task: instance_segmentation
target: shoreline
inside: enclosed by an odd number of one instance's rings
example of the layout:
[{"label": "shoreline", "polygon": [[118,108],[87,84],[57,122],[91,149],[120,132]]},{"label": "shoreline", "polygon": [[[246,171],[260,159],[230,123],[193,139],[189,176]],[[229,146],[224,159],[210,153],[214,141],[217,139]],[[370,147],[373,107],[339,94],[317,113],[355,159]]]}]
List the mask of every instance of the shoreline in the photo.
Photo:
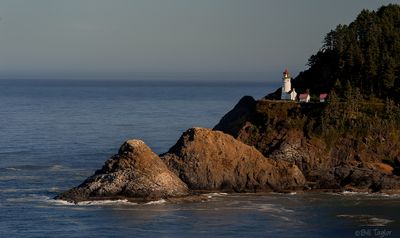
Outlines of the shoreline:
[{"label": "shoreline", "polygon": [[334,196],[339,195],[348,196],[357,195],[362,195],[374,197],[400,197],[400,189],[397,189],[385,191],[373,192],[362,190],[357,191],[351,190],[323,189],[313,189],[309,190],[299,190],[280,192],[273,191],[267,192],[268,191],[256,192],[231,192],[210,190],[208,191],[192,191],[192,194],[186,196],[176,197],[169,197],[153,199],[146,199],[122,196],[104,197],[94,197],[91,199],[85,200],[71,201],[55,198],[52,200],[65,202],[74,205],[87,204],[99,202],[114,202],[121,201],[133,204],[141,205],[145,205],[161,203],[177,204],[207,202],[214,197],[220,197],[236,195],[239,196],[243,195],[258,196],[281,195],[287,195],[294,196],[311,194],[312,195],[318,194],[323,195],[330,195]]}]

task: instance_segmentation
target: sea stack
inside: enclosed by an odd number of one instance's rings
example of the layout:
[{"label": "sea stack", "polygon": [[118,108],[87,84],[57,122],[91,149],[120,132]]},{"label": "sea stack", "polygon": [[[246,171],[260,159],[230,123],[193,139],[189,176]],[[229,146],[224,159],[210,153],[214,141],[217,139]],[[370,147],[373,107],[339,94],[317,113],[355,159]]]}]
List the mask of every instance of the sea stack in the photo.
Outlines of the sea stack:
[{"label": "sea stack", "polygon": [[118,153],[106,161],[104,166],[87,179],[80,185],[56,197],[56,199],[60,199],[75,202],[90,200],[108,199],[127,198],[131,200],[143,200],[141,201],[155,200],[170,197],[180,197],[188,194],[188,188],[175,174],[171,172],[159,157],[141,140],[127,140],[120,148]]},{"label": "sea stack", "polygon": [[174,146],[167,153],[160,156],[170,169],[176,173],[188,186],[191,190],[198,190],[236,192],[286,191],[290,190],[303,189],[305,184],[305,179],[302,173],[295,164],[287,162],[269,159],[265,157],[257,150],[253,146],[249,146],[243,143],[231,136],[222,132],[204,128],[190,128],[185,132]]}]

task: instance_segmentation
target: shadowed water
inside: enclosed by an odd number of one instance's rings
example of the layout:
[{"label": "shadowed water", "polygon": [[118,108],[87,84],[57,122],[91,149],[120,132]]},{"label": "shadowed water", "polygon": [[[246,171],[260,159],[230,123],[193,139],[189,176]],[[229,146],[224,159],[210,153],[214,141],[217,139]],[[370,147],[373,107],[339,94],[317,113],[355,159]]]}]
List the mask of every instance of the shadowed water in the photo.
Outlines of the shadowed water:
[{"label": "shadowed water", "polygon": [[164,152],[173,145],[183,131],[192,126],[212,127],[244,95],[251,95],[258,99],[273,90],[277,85],[247,82],[226,83],[134,82],[66,81],[10,81],[0,81],[0,237],[223,237],[362,237],[376,237],[374,231],[392,231],[390,237],[398,237],[400,233],[400,196],[391,196],[347,193],[341,194],[273,194],[206,194],[207,201],[198,203],[170,204],[162,200],[143,205],[133,204],[124,201],[84,202],[77,205],[51,199],[57,194],[80,183],[102,165],[107,158],[116,152],[123,141],[133,138],[143,139],[156,153]]}]

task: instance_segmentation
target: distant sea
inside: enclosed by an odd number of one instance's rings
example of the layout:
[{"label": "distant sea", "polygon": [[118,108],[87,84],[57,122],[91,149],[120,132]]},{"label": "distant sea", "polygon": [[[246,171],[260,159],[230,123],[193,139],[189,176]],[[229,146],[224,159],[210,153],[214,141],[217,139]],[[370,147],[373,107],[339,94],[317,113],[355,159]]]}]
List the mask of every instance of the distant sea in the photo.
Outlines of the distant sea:
[{"label": "distant sea", "polygon": [[87,177],[102,166],[106,159],[117,152],[120,145],[127,139],[142,138],[157,154],[167,151],[187,128],[197,126],[210,128],[246,94],[259,99],[279,87],[279,83],[270,84],[267,80],[250,81],[219,82],[202,79],[195,81],[175,81],[172,76],[168,81],[103,81],[89,80],[85,81],[43,80],[0,80],[0,237],[301,237],[400,237],[400,196],[362,194],[352,193],[330,194],[317,193],[267,194],[206,194],[208,201],[196,203],[170,204],[162,200],[141,205],[120,201],[88,202],[73,204],[52,199],[57,194],[79,184]]}]

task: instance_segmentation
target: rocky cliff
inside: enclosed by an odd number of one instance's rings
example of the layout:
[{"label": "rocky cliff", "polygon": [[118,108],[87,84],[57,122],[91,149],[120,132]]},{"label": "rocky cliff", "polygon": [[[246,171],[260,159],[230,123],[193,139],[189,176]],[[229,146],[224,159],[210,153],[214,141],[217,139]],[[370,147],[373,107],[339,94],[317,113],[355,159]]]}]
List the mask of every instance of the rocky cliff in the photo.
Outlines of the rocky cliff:
[{"label": "rocky cliff", "polygon": [[[80,185],[61,194],[56,198],[76,202],[85,200],[126,198],[137,201],[145,201],[166,198],[184,197],[206,191],[250,192],[271,191],[282,192],[303,189],[347,190],[377,192],[400,192],[400,128],[395,117],[391,117],[393,110],[385,114],[380,106],[371,111],[371,104],[365,104],[363,109],[353,103],[337,104],[331,103],[327,104],[319,103],[300,104],[293,102],[263,99],[257,101],[250,97],[243,97],[232,110],[225,115],[214,129],[192,128],[186,131],[169,151],[159,156],[140,140],[129,140],[122,145],[118,153],[107,160],[103,168],[97,171]],[[383,115],[372,117],[371,112]]]},{"label": "rocky cliff", "polygon": [[[389,122],[363,113],[361,108],[356,115],[345,121],[347,111],[336,112],[347,127],[335,128],[325,122],[335,115],[326,113],[332,109],[326,104],[319,103],[301,104],[293,102],[270,100],[265,99],[257,101],[249,97],[244,97],[233,109],[224,116],[214,129],[230,134],[239,140],[258,149],[263,155],[277,161],[285,161],[296,164],[306,177],[309,189],[329,189],[340,190],[344,189],[368,191],[386,191],[400,188],[400,179],[398,175],[399,167],[400,150],[399,129],[394,126],[388,127]],[[380,119],[382,123],[377,123]]]},{"label": "rocky cliff", "polygon": [[233,192],[281,191],[285,191],[299,189],[303,189],[305,182],[304,176],[298,168],[293,163],[268,159],[253,147],[245,144],[224,133],[203,128],[192,128],[183,133],[178,141],[167,153],[160,156],[170,169],[176,173],[188,186],[191,190],[213,190]]},{"label": "rocky cliff", "polygon": [[141,140],[130,140],[124,143],[117,154],[108,159],[103,167],[88,178],[80,185],[61,194],[55,198],[75,202],[90,200],[127,198],[137,202],[167,198],[174,199],[207,191],[251,192],[268,191],[288,191],[304,188],[305,180],[303,175],[296,165],[289,162],[272,160],[265,157],[253,147],[245,144],[224,133],[202,128],[191,128],[185,132],[176,144],[166,153],[159,157]]}]

